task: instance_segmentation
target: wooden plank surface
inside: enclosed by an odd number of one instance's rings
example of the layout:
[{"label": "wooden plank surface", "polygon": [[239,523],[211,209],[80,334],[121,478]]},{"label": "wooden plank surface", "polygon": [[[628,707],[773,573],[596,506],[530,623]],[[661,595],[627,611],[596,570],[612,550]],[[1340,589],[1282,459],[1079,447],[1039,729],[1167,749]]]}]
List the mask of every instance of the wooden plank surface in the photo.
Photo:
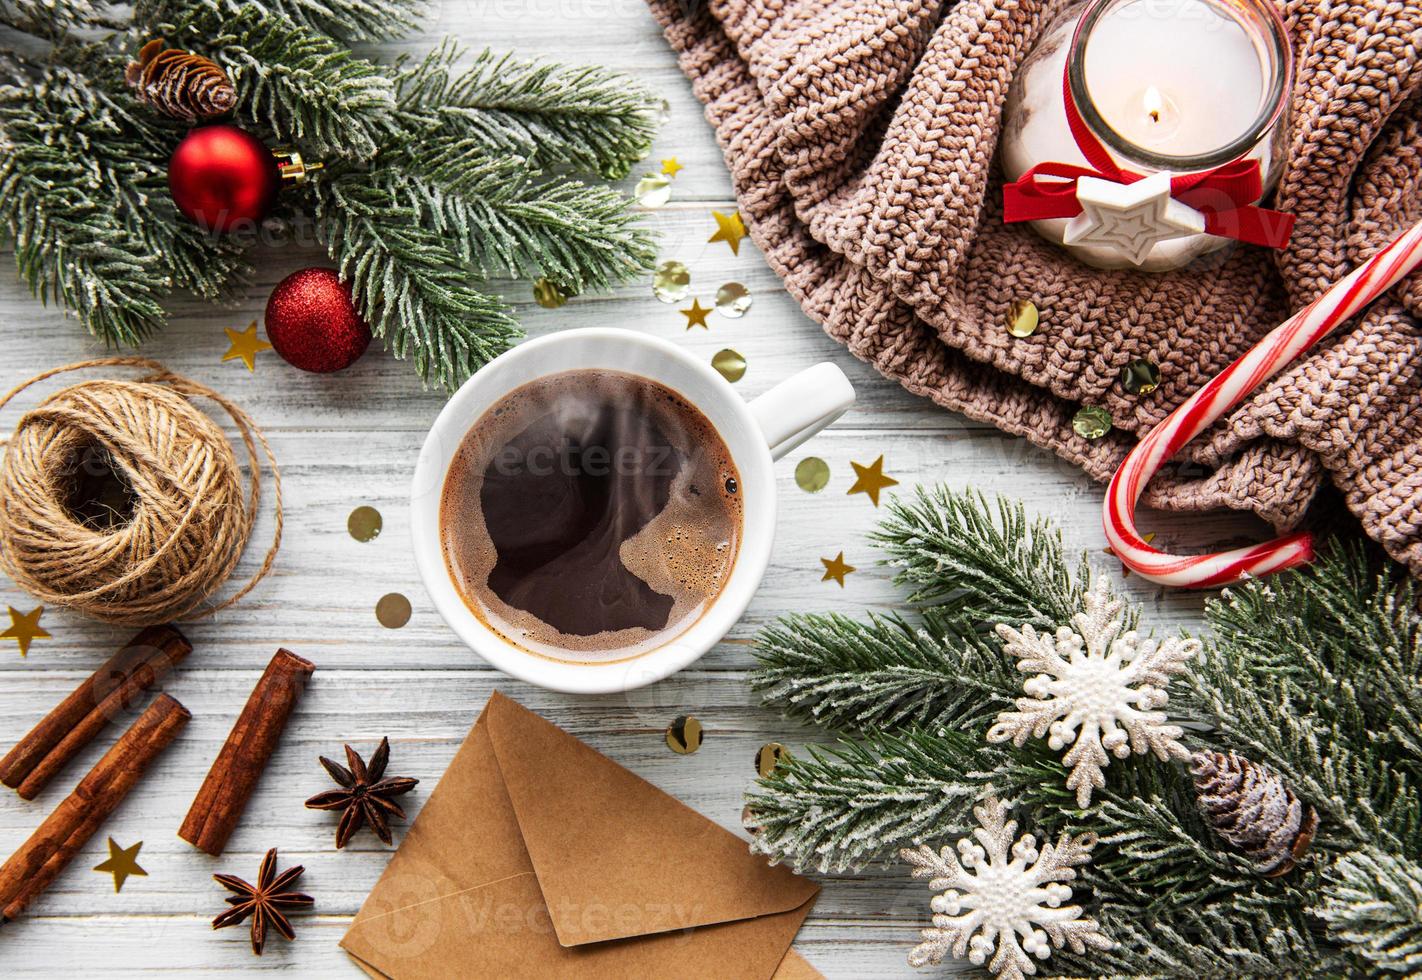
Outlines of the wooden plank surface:
[{"label": "wooden plank surface", "polygon": [[[4,927],[0,955],[10,976],[38,976],[79,969],[120,976],[278,971],[359,977],[335,943],[388,859],[388,850],[364,833],[341,854],[332,848],[334,819],[301,807],[326,781],[315,757],[336,754],[345,740],[368,750],[387,733],[393,745],[392,771],[421,778],[410,809],[418,811],[492,689],[507,692],[724,826],[736,829],[756,749],[771,739],[794,747],[820,736],[759,707],[745,682],[754,631],[785,611],[887,609],[897,594],[863,538],[878,516],[865,495],[848,496],[851,460],[867,464],[879,455],[902,486],[937,481],[1015,495],[1063,524],[1072,545],[1094,551],[1101,571],[1119,577],[1117,565],[1100,553],[1099,488],[1049,454],[915,399],[852,359],[799,312],[748,240],[738,256],[706,240],[714,229],[710,211],[734,209],[724,164],[688,87],[640,0],[446,0],[420,35],[390,49],[421,52],[449,32],[467,43],[628,70],[666,97],[670,113],[650,160],[675,155],[683,165],[672,204],[647,216],[660,235],[660,254],[691,267],[694,295],[709,306],[720,283],[737,280],[752,289],[754,308],[738,321],[712,315],[710,331],[686,331],[677,310],[654,299],[647,280],[549,312],[534,305],[526,283],[500,287],[534,336],[578,326],[618,326],[674,339],[702,358],[731,346],[751,365],[738,390],[751,398],[794,371],[828,358],[846,368],[859,392],[859,404],[840,423],[780,465],[781,519],[771,568],[745,619],[696,667],[651,688],[624,695],[580,698],[544,692],[502,677],[459,644],[429,605],[414,567],[405,502],[416,452],[443,398],[422,390],[409,367],[374,349],[351,370],[331,378],[302,374],[264,352],[254,373],[220,359],[228,344],[222,329],[260,318],[268,291],[282,276],[322,257],[299,247],[263,251],[247,298],[225,310],[180,301],[171,328],[143,351],[237,399],[266,430],[281,463],[286,493],[286,537],[275,572],[244,604],[188,629],[197,651],[166,685],[195,715],[189,728],[112,820],[22,921]],[[174,837],[176,828],[262,666],[280,644],[314,660],[320,667],[224,859],[208,859]],[[830,879],[797,944],[831,978],[910,975],[903,956],[927,918],[926,889],[893,870]],[[125,638],[125,633],[54,610],[43,617],[54,638],[36,641],[27,660],[0,641],[0,745],[6,748]],[[318,914],[301,918],[296,944],[273,940],[262,960],[249,956],[243,930],[209,932],[223,895],[209,876],[219,869],[250,877],[270,845],[309,869],[303,886],[317,897]],[[0,385],[5,388],[43,369],[103,352],[71,322],[27,296],[6,252],[0,288]],[[14,850],[114,738],[110,731],[32,804],[0,794],[0,854]],[[1149,523],[1177,543],[1205,543],[1260,530],[1245,517],[1159,515]],[[1136,580],[1126,589],[1147,603],[1147,622],[1162,628],[1199,625],[1199,598],[1158,593]],[[140,863],[150,872],[114,894],[108,877],[88,870],[104,859],[106,834],[126,845],[143,840]],[[661,733],[674,716],[687,710],[701,718],[709,733],[700,753],[686,758],[667,751]],[[792,466],[810,451],[830,462],[833,481],[817,496],[796,489]],[[415,613],[406,628],[388,631],[375,622],[373,604],[388,591],[408,595]],[[357,543],[345,531],[348,512],[363,503],[382,511],[385,530],[374,542]],[[842,550],[857,570],[843,589],[821,581],[820,559]],[[0,580],[0,603],[27,609],[34,604],[7,580]],[[264,516],[253,541],[264,542],[271,521]]]}]

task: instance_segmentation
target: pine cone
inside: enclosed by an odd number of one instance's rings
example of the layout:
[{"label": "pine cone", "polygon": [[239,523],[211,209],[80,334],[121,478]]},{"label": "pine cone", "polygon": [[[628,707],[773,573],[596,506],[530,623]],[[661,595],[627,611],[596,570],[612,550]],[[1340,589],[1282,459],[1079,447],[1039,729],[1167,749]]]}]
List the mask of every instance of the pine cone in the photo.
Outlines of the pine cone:
[{"label": "pine cone", "polygon": [[1231,753],[1200,751],[1192,755],[1190,763],[1198,803],[1220,836],[1243,851],[1256,863],[1258,871],[1267,877],[1277,877],[1288,873],[1309,849],[1318,824],[1316,809],[1299,800],[1277,772]]},{"label": "pine cone", "polygon": [[164,49],[164,39],[158,38],[147,42],[141,49],[136,60],[129,63],[125,73],[126,82],[143,102],[170,117],[192,123],[222,116],[231,110],[236,102],[235,88],[222,68],[207,58],[178,49]]}]

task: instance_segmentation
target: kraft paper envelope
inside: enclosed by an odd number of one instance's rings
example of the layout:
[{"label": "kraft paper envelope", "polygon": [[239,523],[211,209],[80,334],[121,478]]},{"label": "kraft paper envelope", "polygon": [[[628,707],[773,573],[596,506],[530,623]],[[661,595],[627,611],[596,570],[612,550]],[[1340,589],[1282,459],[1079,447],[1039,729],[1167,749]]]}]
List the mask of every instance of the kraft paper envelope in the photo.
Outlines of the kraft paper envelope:
[{"label": "kraft paper envelope", "polygon": [[741,978],[812,978],[820,975],[788,947],[819,893],[816,885],[751,854],[745,842],[510,699],[495,692],[341,943],[368,973],[397,979],[434,977]]}]

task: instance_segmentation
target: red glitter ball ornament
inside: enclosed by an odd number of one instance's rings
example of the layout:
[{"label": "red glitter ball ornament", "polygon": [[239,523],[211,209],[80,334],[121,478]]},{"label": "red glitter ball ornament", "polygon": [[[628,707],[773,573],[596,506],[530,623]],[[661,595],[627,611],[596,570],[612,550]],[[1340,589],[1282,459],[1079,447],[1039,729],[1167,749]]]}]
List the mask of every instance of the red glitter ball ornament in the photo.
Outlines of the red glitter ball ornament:
[{"label": "red glitter ball ornament", "polygon": [[279,355],[290,364],[308,372],[323,373],[338,371],[355,362],[365,351],[371,339],[370,329],[354,308],[349,289],[333,269],[314,267],[298,271],[283,279],[271,293],[265,310],[265,325],[267,337]]},{"label": "red glitter ball ornament", "polygon": [[271,151],[258,139],[240,128],[230,125],[212,125],[193,129],[181,141],[170,159],[168,174],[170,191],[177,206],[187,217],[206,230],[224,234],[243,224],[260,222],[270,212],[275,202],[281,181],[279,166]]}]

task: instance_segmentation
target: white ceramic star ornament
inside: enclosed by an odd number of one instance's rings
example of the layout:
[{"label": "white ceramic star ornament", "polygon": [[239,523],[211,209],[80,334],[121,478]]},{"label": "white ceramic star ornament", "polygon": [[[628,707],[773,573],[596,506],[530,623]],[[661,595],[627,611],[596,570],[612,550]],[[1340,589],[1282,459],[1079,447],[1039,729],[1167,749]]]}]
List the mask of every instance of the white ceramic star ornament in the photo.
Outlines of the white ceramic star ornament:
[{"label": "white ceramic star ornament", "polygon": [[1117,250],[1140,266],[1157,244],[1171,239],[1205,233],[1205,219],[1201,213],[1173,199],[1169,173],[1157,173],[1128,185],[1090,177],[1081,177],[1077,183],[1077,198],[1084,210],[1067,223],[1063,240],[1068,245],[1098,246]]}]

